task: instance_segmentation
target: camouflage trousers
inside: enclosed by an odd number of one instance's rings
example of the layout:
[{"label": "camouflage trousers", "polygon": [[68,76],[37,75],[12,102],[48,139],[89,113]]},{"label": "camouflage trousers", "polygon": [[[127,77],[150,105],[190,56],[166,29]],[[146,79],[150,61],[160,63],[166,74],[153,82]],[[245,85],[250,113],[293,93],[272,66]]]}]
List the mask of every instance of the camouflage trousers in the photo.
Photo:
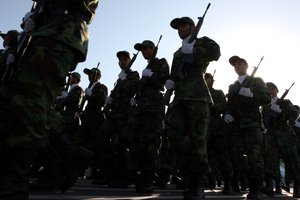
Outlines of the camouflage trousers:
[{"label": "camouflage trousers", "polygon": [[206,143],[209,123],[210,116],[209,107],[207,103],[203,102],[198,102],[182,101],[172,106],[170,113],[170,128],[168,133],[169,139],[169,144],[170,150],[176,157],[176,167],[180,169],[182,173],[186,174],[197,173],[203,175],[212,172],[208,162],[207,147]]},{"label": "camouflage trousers", "polygon": [[158,165],[158,157],[160,142],[160,136],[162,129],[162,118],[159,113],[151,112],[139,112],[131,115],[127,122],[126,126],[123,133],[121,133],[122,139],[120,140],[124,140],[124,136],[126,135],[127,139],[126,139],[129,145],[130,155],[130,168],[134,170],[138,169],[143,170],[148,170],[153,171],[157,169]]},{"label": "camouflage trousers", "polygon": [[279,169],[279,162],[280,158],[282,159],[285,165],[286,173],[286,175],[288,175],[287,179],[296,180],[300,181],[300,162],[296,144],[284,145],[278,145],[277,138],[276,136],[273,136],[269,134],[267,136],[267,149],[265,159],[265,175],[269,177],[276,178],[280,178],[278,173]]},{"label": "camouflage trousers", "polygon": [[234,171],[238,173],[244,171],[248,172],[250,178],[255,178],[262,179],[264,175],[264,165],[261,152],[262,148],[263,134],[261,128],[255,127],[241,128],[235,127],[227,132],[228,136],[229,148],[230,155],[232,160],[233,166]]},{"label": "camouflage trousers", "polygon": [[20,73],[16,81],[12,83],[4,85],[0,88],[0,99],[5,102],[1,108],[1,112],[6,112],[5,124],[7,125],[6,130],[1,130],[1,134],[6,133],[5,138],[6,145],[30,148],[37,148],[44,145],[47,138],[46,132],[49,127],[47,127],[48,121],[48,112],[53,105],[56,97],[59,93],[62,86],[64,86],[66,75],[71,67],[74,66],[75,55],[72,49],[62,44],[51,39],[43,38],[33,38],[26,55],[23,60]]}]

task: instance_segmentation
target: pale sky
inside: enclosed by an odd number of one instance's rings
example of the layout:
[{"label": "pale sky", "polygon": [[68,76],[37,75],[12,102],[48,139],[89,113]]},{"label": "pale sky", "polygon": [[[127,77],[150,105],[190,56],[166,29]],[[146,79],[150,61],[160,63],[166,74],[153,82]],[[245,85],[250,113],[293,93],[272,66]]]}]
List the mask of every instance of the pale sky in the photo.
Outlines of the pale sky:
[{"label": "pale sky", "polygon": [[[156,44],[161,34],[162,38],[160,43],[157,56],[166,58],[171,66],[173,53],[180,47],[181,41],[176,31],[170,27],[170,21],[175,17],[189,16],[197,23],[197,17],[202,16],[208,4],[211,3],[198,37],[207,36],[214,40],[221,46],[221,56],[219,60],[210,64],[207,71],[211,73],[216,70],[214,87],[227,93],[229,85],[238,78],[228,60],[231,56],[237,55],[246,59],[249,65],[248,74],[252,73],[252,66],[257,66],[262,56],[265,56],[256,74],[266,82],[272,81],[279,87],[279,97],[294,82],[296,82],[286,98],[290,99],[295,104],[300,104],[300,86],[299,73],[300,65],[299,61],[300,53],[300,11],[300,1],[293,0],[183,0],[101,0],[95,18],[90,27],[90,40],[87,60],[83,63],[79,63],[76,70],[82,75],[81,86],[85,89],[88,84],[87,76],[82,72],[85,67],[91,68],[96,66],[99,61],[102,74],[101,82],[107,86],[109,91],[113,89],[113,85],[117,79],[120,71],[116,54],[119,50],[126,50],[132,55],[136,52],[133,45],[147,39],[151,40]],[[1,0],[0,15],[0,31],[5,32],[12,29],[20,30],[21,19],[32,6],[32,0]],[[141,73],[147,64],[142,55],[141,53],[131,68]]]}]

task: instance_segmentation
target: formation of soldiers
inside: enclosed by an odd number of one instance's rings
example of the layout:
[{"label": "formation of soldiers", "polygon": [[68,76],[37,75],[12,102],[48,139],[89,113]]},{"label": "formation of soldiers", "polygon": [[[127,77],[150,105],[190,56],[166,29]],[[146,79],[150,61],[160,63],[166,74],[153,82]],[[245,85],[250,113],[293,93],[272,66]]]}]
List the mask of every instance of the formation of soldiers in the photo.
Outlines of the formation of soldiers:
[{"label": "formation of soldiers", "polygon": [[[1,159],[6,161],[0,167],[0,199],[26,200],[30,191],[67,191],[74,185],[79,177],[87,177],[93,179],[93,183],[114,188],[126,188],[133,183],[137,193],[152,193],[156,186],[163,188],[170,182],[177,184],[177,188],[184,189],[183,196],[185,200],[205,199],[204,188],[213,188],[223,183],[223,194],[233,194],[249,189],[247,199],[262,199],[262,193],[274,198],[274,192],[281,192],[281,177],[279,165],[282,161],[285,166],[285,189],[289,190],[289,184],[293,182],[293,196],[300,199],[300,148],[299,143],[300,131],[299,107],[283,97],[278,97],[278,89],[275,84],[247,74],[248,62],[237,55],[228,59],[238,76],[238,80],[231,84],[226,96],[223,91],[214,89],[214,74],[205,73],[210,62],[218,60],[221,54],[219,44],[205,36],[198,39],[194,33],[198,27],[190,17],[174,18],[169,25],[178,32],[182,45],[174,54],[171,68],[165,58],[156,58],[158,46],[148,39],[134,45],[137,52],[131,59],[130,53],[123,50],[116,53],[119,62],[120,72],[113,89],[109,92],[107,87],[101,81],[101,72],[98,68],[84,69],[83,73],[88,76],[90,83],[84,90],[80,86],[81,74],[74,71],[78,62],[85,61],[87,51],[88,33],[87,24],[91,23],[98,4],[98,0],[84,0],[76,2],[62,1],[36,1],[35,9],[25,15],[22,25],[23,32],[12,30],[2,35],[4,48],[0,55],[1,95],[0,122],[1,135],[0,152]],[[130,69],[140,51],[148,64],[140,74]],[[173,94],[173,98],[170,103],[166,92]]]}]

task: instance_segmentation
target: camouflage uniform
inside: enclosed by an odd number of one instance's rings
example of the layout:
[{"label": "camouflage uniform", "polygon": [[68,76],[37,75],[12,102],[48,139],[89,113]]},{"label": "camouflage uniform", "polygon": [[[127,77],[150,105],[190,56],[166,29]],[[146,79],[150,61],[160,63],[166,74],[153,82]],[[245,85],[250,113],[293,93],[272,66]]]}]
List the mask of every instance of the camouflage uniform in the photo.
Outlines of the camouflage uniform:
[{"label": "camouflage uniform", "polygon": [[[192,54],[186,54],[182,53],[182,46],[174,53],[172,65],[171,74],[182,64],[184,64],[180,75],[175,78],[175,94],[170,112],[170,126],[169,133],[170,151],[176,155],[177,165],[182,174],[183,179],[187,188],[184,194],[185,199],[196,198],[202,198],[204,195],[204,176],[211,171],[208,161],[207,150],[207,138],[210,115],[209,107],[213,102],[209,91],[204,79],[204,74],[210,61],[219,60],[220,54],[220,47],[215,41],[205,36],[195,40]],[[174,29],[178,29],[179,24],[186,23],[194,25],[194,22],[188,17],[176,18],[171,21],[171,25]]]},{"label": "camouflage uniform", "polygon": [[135,94],[137,89],[137,85],[140,78],[138,72],[130,69],[123,70],[127,75],[125,80],[118,79],[113,90],[111,92],[110,96],[114,101],[110,104],[106,104],[105,109],[106,119],[101,128],[99,132],[97,141],[99,144],[97,150],[101,167],[100,171],[102,170],[109,179],[114,181],[111,186],[114,187],[125,187],[130,175],[129,171],[128,160],[128,141],[127,143],[129,133],[122,131],[125,126],[128,119],[132,111],[132,107],[130,105],[130,100]]},{"label": "camouflage uniform", "polygon": [[[289,100],[279,100],[276,97],[272,99],[272,103],[268,106],[263,107],[264,124],[265,124],[267,130],[266,137],[266,145],[265,168],[265,174],[267,183],[266,188],[269,193],[273,191],[274,187],[271,181],[272,179],[276,180],[280,180],[278,171],[279,167],[279,160],[281,157],[290,176],[286,178],[294,180],[294,197],[300,197],[300,162],[297,150],[298,139],[293,129],[291,124],[297,116],[298,112],[293,105]],[[281,112],[277,113],[270,109],[272,104],[277,103],[280,106]],[[267,83],[267,86],[271,88],[270,83]]]},{"label": "camouflage uniform", "polygon": [[[226,105],[226,99],[225,95],[222,90],[217,90],[212,87],[212,85],[208,84],[212,98],[214,103],[211,107],[211,116],[209,125],[208,142],[207,146],[208,150],[208,156],[209,162],[214,172],[216,177],[218,172],[220,172],[224,180],[224,193],[228,193],[232,192],[231,185],[231,178],[233,174],[232,164],[230,158],[228,149],[227,138],[225,132],[223,131],[224,127],[224,122],[221,116],[225,113]],[[208,73],[206,73],[205,77],[207,80]]]},{"label": "camouflage uniform", "polygon": [[[8,127],[0,133],[4,134],[6,147],[12,149],[6,149],[5,152],[12,152],[11,162],[1,168],[1,177],[8,177],[1,179],[0,188],[1,193],[12,195],[27,195],[27,186],[28,178],[24,174],[28,169],[33,157],[33,153],[30,149],[35,149],[44,147],[48,145],[46,130],[47,113],[52,105],[54,105],[54,101],[65,81],[65,78],[69,70],[73,70],[76,66],[78,62],[84,61],[86,57],[88,44],[88,30],[87,25],[92,21],[98,4],[98,0],[68,0],[64,1],[56,0],[44,0],[42,6],[41,13],[37,11],[32,16],[36,22],[36,28],[30,32],[31,40],[25,56],[22,60],[21,71],[17,79],[14,84],[7,85],[3,85],[0,90],[0,96],[6,103],[0,105],[8,105],[0,109],[5,109],[6,117],[3,121],[7,123]],[[12,171],[8,174],[5,170]]]},{"label": "camouflage uniform", "polygon": [[[0,52],[0,71],[1,85],[3,81],[7,81],[10,77],[9,76],[13,72],[7,69],[11,69],[13,63],[8,66],[7,66],[6,62],[9,54],[16,55],[16,52],[18,44],[18,38],[19,32],[15,30],[10,30],[12,31],[9,31],[5,34],[0,34],[0,35],[3,39],[3,45],[4,49],[1,49]],[[4,76],[5,74],[5,78]]]},{"label": "camouflage uniform", "polygon": [[78,84],[74,84],[70,86],[70,89],[68,93],[68,96],[65,98],[63,103],[64,109],[61,113],[62,117],[64,121],[64,128],[63,133],[67,134],[71,140],[76,141],[78,136],[77,135],[79,124],[78,118],[75,117],[76,112],[79,112],[79,108],[83,98],[83,90]]},{"label": "camouflage uniform", "polygon": [[[136,192],[150,192],[153,188],[153,183],[154,173],[157,168],[158,151],[160,143],[160,135],[162,128],[162,123],[165,111],[165,107],[162,101],[162,94],[164,83],[167,79],[169,75],[169,66],[166,59],[152,58],[146,68],[153,73],[151,77],[147,77],[143,75],[139,82],[136,98],[137,104],[134,108],[133,112],[127,122],[126,128],[123,130],[129,138],[126,140],[130,143],[129,148],[131,155],[131,168],[136,171],[140,169],[140,174],[136,181]],[[155,48],[153,42],[145,40],[143,43],[139,43],[135,45],[135,50],[142,50],[137,46],[149,45],[148,48]]]},{"label": "camouflage uniform", "polygon": [[[227,125],[227,130],[230,153],[233,164],[233,168],[235,172],[242,173],[245,169],[248,173],[249,177],[249,194],[257,194],[257,192],[262,185],[262,181],[264,174],[264,167],[261,152],[263,137],[263,127],[261,115],[259,107],[267,104],[271,101],[265,83],[261,78],[256,78],[247,76],[242,84],[247,83],[244,87],[250,88],[253,93],[253,98],[246,97],[238,94],[241,87],[241,82],[237,81],[229,86],[227,109],[227,113],[233,116],[235,120]],[[245,154],[247,157],[247,166],[241,165],[245,160]]]},{"label": "camouflage uniform", "polygon": [[95,150],[96,146],[96,139],[98,131],[101,127],[105,119],[102,111],[105,104],[105,98],[107,97],[108,93],[107,87],[99,82],[95,82],[92,87],[92,94],[91,96],[87,98],[88,102],[86,106],[82,115],[80,133],[80,138],[78,142],[80,144],[92,150]]}]

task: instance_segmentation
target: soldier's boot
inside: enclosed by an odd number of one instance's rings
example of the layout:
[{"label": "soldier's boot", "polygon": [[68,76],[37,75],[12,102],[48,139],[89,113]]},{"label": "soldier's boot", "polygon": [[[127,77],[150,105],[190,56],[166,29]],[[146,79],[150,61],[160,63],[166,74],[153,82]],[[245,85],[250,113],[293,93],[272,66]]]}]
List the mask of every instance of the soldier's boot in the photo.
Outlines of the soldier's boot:
[{"label": "soldier's boot", "polygon": [[235,176],[234,175],[231,182],[232,186],[233,192],[240,193],[241,192],[239,182],[239,177]]},{"label": "soldier's boot", "polygon": [[157,173],[155,173],[155,185],[163,189],[167,187],[166,186],[170,181],[171,172],[167,170],[163,170]]},{"label": "soldier's boot", "polygon": [[262,192],[267,195],[267,196],[272,198],[275,197],[274,192],[274,183],[272,178],[270,177],[266,177],[265,183],[266,182],[265,188],[263,188]]},{"label": "soldier's boot", "polygon": [[18,148],[7,148],[5,147],[3,152],[0,152],[0,159],[3,161],[0,166],[0,199],[19,200],[29,200],[29,190],[28,192],[29,178],[30,166],[33,162],[34,157],[36,153],[35,151],[26,149]]},{"label": "soldier's boot", "polygon": [[231,179],[232,179],[231,176],[225,176],[224,179],[224,187],[222,191],[223,194],[229,195],[233,194],[232,184]]},{"label": "soldier's boot", "polygon": [[240,190],[242,191],[246,191],[249,186],[248,185],[248,177],[246,173],[241,173],[240,180]]},{"label": "soldier's boot", "polygon": [[282,193],[281,184],[280,186],[281,181],[280,178],[276,178],[275,183],[275,193],[278,194],[282,194]]},{"label": "soldier's boot", "polygon": [[206,179],[204,175],[202,175],[199,173],[192,173],[189,181],[188,188],[183,192],[184,200],[204,200],[205,198],[205,196],[204,187],[206,183]]},{"label": "soldier's boot", "polygon": [[137,193],[153,193],[154,187],[154,175],[155,177],[154,171],[150,170],[143,170],[139,175],[136,182],[135,187]]},{"label": "soldier's boot", "polygon": [[287,192],[290,193],[290,182],[291,181],[287,180],[286,179],[285,184],[282,188]]},{"label": "soldier's boot", "polygon": [[250,178],[249,181],[249,192],[247,196],[247,199],[254,199],[258,200],[262,199],[262,192],[261,194],[262,186],[262,180],[258,178]]},{"label": "soldier's boot", "polygon": [[293,193],[293,197],[296,198],[300,198],[300,187],[299,183],[300,183],[298,180],[294,180]]},{"label": "soldier's boot", "polygon": [[70,159],[68,164],[67,164],[62,185],[61,186],[61,191],[64,192],[70,189],[76,182],[78,178],[78,177],[82,176],[85,170],[87,169],[88,165],[93,157],[94,157],[94,153],[91,151],[83,147],[79,146],[75,146],[73,154],[70,155]]}]

